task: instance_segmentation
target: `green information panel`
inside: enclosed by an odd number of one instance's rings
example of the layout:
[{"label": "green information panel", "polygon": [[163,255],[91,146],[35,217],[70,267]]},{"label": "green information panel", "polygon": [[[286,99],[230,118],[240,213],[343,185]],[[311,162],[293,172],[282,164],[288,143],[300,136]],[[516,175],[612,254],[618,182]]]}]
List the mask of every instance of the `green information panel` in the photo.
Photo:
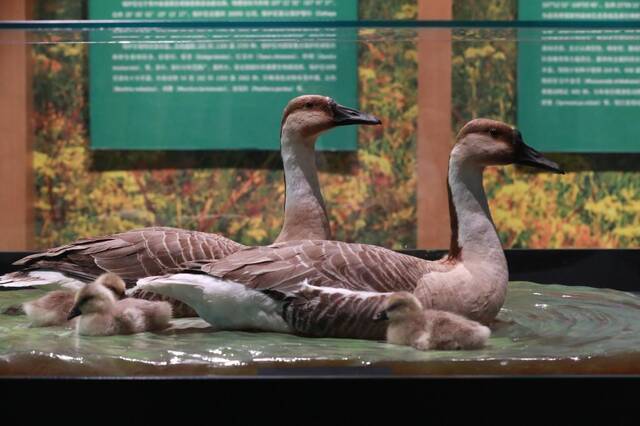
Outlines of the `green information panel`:
[{"label": "green information panel", "polygon": [[[347,106],[357,107],[357,34],[355,29],[213,29],[173,30],[134,29],[102,32],[92,36],[90,51],[90,78],[91,144],[94,149],[158,150],[279,149],[279,130],[282,111],[289,100],[302,94],[324,94]],[[141,19],[234,21],[357,20],[357,0],[89,0],[89,19]],[[321,138],[317,148],[328,150],[356,150],[357,130],[353,125],[334,130]]]},{"label": "green information panel", "polygon": [[[538,149],[549,152],[640,152],[640,49],[640,31],[632,30],[520,30],[518,52],[518,125],[527,141]],[[614,1],[570,1],[519,0],[519,20],[640,20],[640,0]]]}]

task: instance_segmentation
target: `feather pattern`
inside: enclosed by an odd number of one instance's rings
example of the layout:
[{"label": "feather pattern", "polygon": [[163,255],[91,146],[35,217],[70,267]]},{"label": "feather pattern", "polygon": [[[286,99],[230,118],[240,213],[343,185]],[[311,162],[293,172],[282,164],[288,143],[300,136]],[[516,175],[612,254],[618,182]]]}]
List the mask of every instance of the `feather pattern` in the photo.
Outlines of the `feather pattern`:
[{"label": "feather pattern", "polygon": [[[86,282],[95,278],[105,271],[117,273],[130,286],[143,277],[171,274],[200,263],[215,261],[245,247],[219,235],[159,227],[140,229],[104,237],[84,239],[25,258],[15,263],[32,272],[44,268],[61,272]],[[298,96],[289,102],[284,112],[280,130],[281,153],[284,167],[285,187],[285,207],[283,228],[276,241],[284,241],[296,238],[310,238],[325,239],[330,238],[331,233],[325,205],[320,190],[315,158],[315,142],[320,134],[337,126],[350,125],[380,125],[380,120],[371,115],[338,105],[332,98],[315,95]],[[133,297],[152,297],[143,292],[133,292]],[[179,315],[180,309],[174,305],[174,311]]]},{"label": "feather pattern", "polygon": [[[167,227],[152,227],[139,229],[107,236],[81,240],[21,259],[13,264],[25,267],[23,270],[6,279],[17,281],[14,287],[39,285],[42,281],[28,275],[27,271],[46,270],[54,270],[83,282],[91,282],[106,271],[118,274],[131,287],[138,279],[153,275],[162,275],[178,272],[184,264],[219,259],[245,247],[240,244],[219,235]],[[188,317],[197,316],[193,309],[183,303],[173,301],[165,296],[138,290],[129,294],[133,297],[155,301],[168,301],[172,303],[175,317]]]},{"label": "feather pattern", "polygon": [[452,267],[444,262],[427,262],[415,257],[401,254],[377,246],[320,240],[302,240],[291,242],[280,243],[265,247],[253,247],[241,250],[223,259],[202,266],[201,270],[215,277],[241,283],[256,290],[278,290],[286,293],[296,289],[305,279],[311,286],[341,288],[354,291],[387,292],[392,291],[413,291],[423,274],[433,271],[446,271]]},{"label": "feather pattern", "polygon": [[283,318],[294,333],[311,337],[355,338],[375,340],[383,340],[386,332],[386,324],[374,321],[374,315],[381,309],[390,293],[356,291],[314,286],[303,283],[293,292],[286,296],[282,314]]},{"label": "feather pattern", "polygon": [[206,260],[209,261],[222,258],[245,247],[240,244],[219,235],[167,227],[152,227],[129,231],[109,236],[82,240],[23,258],[13,264],[23,266],[26,270],[49,269],[60,271],[84,281],[92,281],[105,272],[113,272],[121,276],[128,286],[134,285],[137,279],[152,275],[162,275],[180,271],[182,263]]},{"label": "feather pattern", "polygon": [[200,271],[217,278],[245,285],[249,288],[261,291],[274,299],[283,301],[282,317],[294,333],[307,336],[322,337],[360,338],[378,340],[384,339],[387,325],[372,321],[375,313],[380,309],[389,293],[403,290],[413,292],[425,273],[450,271],[454,265],[446,262],[429,262],[376,246],[321,240],[302,240],[275,244],[270,246],[246,248],[220,260],[199,266]]},{"label": "feather pattern", "polygon": [[[482,181],[485,166],[518,162],[518,152],[536,152],[529,147],[525,150],[521,134],[503,123],[482,119],[472,121],[461,130],[449,159],[448,183],[452,237],[449,256],[433,263],[375,246],[319,240],[305,240],[279,243],[266,247],[246,248],[216,262],[192,266],[182,274],[182,283],[188,284],[197,277],[187,272],[210,274],[213,278],[260,291],[283,303],[282,316],[294,332],[319,336],[382,337],[381,330],[369,322],[367,315],[381,302],[383,293],[406,291],[414,294],[425,308],[455,312],[486,324],[494,319],[504,302],[508,280],[508,268],[500,240],[491,217]],[[558,171],[560,167],[535,155],[534,160],[546,168]]]}]

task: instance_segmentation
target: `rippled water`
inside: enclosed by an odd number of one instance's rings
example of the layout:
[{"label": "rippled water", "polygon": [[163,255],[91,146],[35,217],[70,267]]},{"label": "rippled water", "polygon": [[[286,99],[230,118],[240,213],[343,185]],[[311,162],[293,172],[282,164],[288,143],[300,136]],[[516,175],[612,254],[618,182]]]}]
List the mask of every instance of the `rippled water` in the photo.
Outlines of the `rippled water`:
[{"label": "rippled water", "polygon": [[[175,320],[172,329],[162,333],[145,333],[133,336],[95,337],[77,336],[73,330],[60,327],[30,328],[26,318],[0,315],[0,375],[208,375],[349,374],[538,374],[542,373],[567,374],[640,373],[640,298],[631,294],[610,290],[517,282],[511,282],[505,305],[498,318],[488,348],[474,351],[443,351],[421,352],[410,348],[369,341],[341,339],[313,339],[273,333],[212,332],[203,321],[195,319]],[[0,292],[0,309],[40,296],[39,290]]]}]

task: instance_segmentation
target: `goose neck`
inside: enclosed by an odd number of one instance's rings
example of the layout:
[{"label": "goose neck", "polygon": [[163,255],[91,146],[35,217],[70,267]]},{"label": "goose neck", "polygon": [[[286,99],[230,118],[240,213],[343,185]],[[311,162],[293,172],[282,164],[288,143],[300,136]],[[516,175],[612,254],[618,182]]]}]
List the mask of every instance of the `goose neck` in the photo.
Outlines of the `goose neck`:
[{"label": "goose neck", "polygon": [[299,134],[284,131],[281,138],[281,151],[284,169],[285,187],[285,208],[283,228],[275,242],[288,241],[300,239],[330,239],[330,231],[325,204],[320,190],[315,155],[315,144],[317,136],[305,137]]},{"label": "goose neck", "polygon": [[484,166],[477,164],[470,160],[455,155],[455,147],[450,160],[448,179],[452,237],[449,257],[455,259],[461,259],[465,261],[482,260],[493,254],[500,257],[504,258],[502,246],[494,224],[492,220],[482,181]]}]

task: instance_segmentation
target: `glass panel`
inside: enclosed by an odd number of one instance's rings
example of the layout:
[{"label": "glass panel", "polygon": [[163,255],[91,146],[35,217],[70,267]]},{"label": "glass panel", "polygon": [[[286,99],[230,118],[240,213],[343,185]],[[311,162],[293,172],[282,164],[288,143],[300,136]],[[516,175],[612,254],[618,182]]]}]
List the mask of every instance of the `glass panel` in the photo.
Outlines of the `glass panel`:
[{"label": "glass panel", "polygon": [[[638,144],[627,135],[635,133],[633,116],[637,111],[638,34],[632,21],[562,21],[562,29],[548,28],[548,21],[499,23],[494,20],[513,20],[517,11],[515,2],[487,2],[487,8],[464,8],[454,1],[452,28],[430,28],[443,23],[406,21],[418,17],[414,2],[389,2],[377,9],[362,0],[359,18],[389,21],[350,23],[340,26],[316,23],[316,27],[254,28],[209,22],[158,23],[155,28],[131,28],[146,23],[111,23],[108,29],[73,29],[90,21],[60,22],[55,30],[33,21],[29,30],[4,29],[0,33],[0,46],[26,45],[31,64],[25,68],[33,101],[27,110],[33,139],[25,215],[25,238],[4,243],[4,250],[42,249],[86,236],[113,233],[137,227],[163,225],[221,233],[248,245],[273,242],[281,227],[284,188],[278,150],[279,118],[287,100],[304,93],[324,93],[343,103],[379,116],[383,127],[354,127],[321,137],[317,155],[322,186],[335,239],[376,244],[396,249],[446,248],[448,238],[422,238],[420,228],[435,227],[423,217],[438,217],[448,227],[447,204],[428,204],[419,188],[433,185],[433,192],[445,191],[443,184],[421,182],[420,163],[435,165],[417,152],[421,97],[450,106],[449,145],[464,123],[474,117],[489,117],[522,127],[525,140],[549,153],[569,172],[564,175],[543,174],[521,166],[491,167],[485,173],[485,184],[494,221],[506,248],[637,247],[640,239]],[[450,62],[451,96],[438,100],[422,90],[424,82],[439,77],[425,69],[443,51]],[[63,1],[38,3],[36,19],[77,19],[87,15],[85,8]],[[137,94],[123,100],[116,87],[132,91],[152,85],[155,91],[190,92],[177,97]],[[576,61],[600,62],[607,55],[607,67],[576,70]],[[603,108],[572,103],[575,98],[591,99]],[[291,69],[275,72],[277,56]],[[259,91],[282,91],[271,97],[253,97]],[[315,69],[313,81],[295,71]],[[280,48],[271,56],[261,53],[268,45]],[[544,102],[564,106],[562,114]],[[226,78],[213,86],[206,79]],[[11,69],[12,61],[3,61],[1,67]],[[163,64],[158,51],[168,54]],[[225,49],[226,60],[216,55]],[[609,53],[600,56],[594,47]],[[328,41],[327,50],[317,47]]]}]

